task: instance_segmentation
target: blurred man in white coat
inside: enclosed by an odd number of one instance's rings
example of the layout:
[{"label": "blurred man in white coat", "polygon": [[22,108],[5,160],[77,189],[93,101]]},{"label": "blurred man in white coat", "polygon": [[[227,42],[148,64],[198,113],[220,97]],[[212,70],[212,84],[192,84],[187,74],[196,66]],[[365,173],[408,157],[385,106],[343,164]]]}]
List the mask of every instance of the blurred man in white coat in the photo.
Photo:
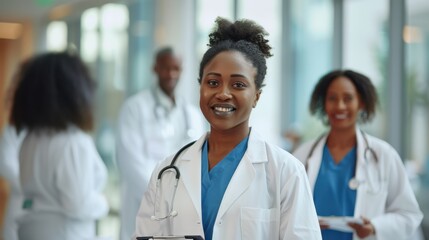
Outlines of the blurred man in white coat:
[{"label": "blurred man in white coat", "polygon": [[157,163],[188,142],[196,139],[204,130],[203,118],[197,108],[177,96],[175,91],[181,72],[181,59],[176,55],[171,47],[160,48],[155,55],[155,61],[153,69],[158,78],[157,84],[149,89],[140,92],[126,100],[121,109],[118,122],[117,149],[117,162],[121,178],[121,227],[120,240],[129,240],[134,232],[137,212],[143,195],[147,187],[151,174]]}]

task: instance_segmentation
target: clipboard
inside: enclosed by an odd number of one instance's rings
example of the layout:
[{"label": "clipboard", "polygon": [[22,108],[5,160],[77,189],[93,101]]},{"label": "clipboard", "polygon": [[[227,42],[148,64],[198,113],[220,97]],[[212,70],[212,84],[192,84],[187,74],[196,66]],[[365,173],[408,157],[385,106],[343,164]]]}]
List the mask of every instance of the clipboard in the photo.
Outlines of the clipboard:
[{"label": "clipboard", "polygon": [[183,236],[149,236],[137,237],[136,240],[148,240],[155,239],[153,240],[160,239],[187,239],[200,240],[204,240],[204,238],[199,235],[185,235]]}]

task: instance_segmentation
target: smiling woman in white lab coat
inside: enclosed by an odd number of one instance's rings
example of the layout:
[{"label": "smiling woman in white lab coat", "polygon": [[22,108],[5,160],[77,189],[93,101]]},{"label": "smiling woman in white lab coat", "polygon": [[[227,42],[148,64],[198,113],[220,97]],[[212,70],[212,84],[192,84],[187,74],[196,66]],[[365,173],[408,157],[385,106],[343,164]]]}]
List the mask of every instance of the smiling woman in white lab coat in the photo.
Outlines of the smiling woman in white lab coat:
[{"label": "smiling woman in white lab coat", "polygon": [[[182,151],[171,166],[172,157],[167,159],[155,169],[144,197],[137,218],[135,236],[160,235],[198,235],[207,240],[242,239],[321,239],[320,232],[309,186],[303,165],[289,153],[264,141],[249,125],[249,119],[252,109],[257,106],[266,72],[266,60],[271,54],[264,29],[251,20],[242,20],[232,23],[224,19],[217,18],[217,27],[210,35],[210,47],[204,55],[200,65],[200,107],[205,117],[210,124],[210,132],[202,136],[198,141]],[[178,177],[178,185],[175,189],[175,178]],[[167,166],[167,171],[161,170]]]},{"label": "smiling woman in white lab coat", "polygon": [[93,125],[92,108],[94,84],[84,64],[77,56],[66,53],[47,53],[32,58],[22,66],[12,108],[12,121],[18,130],[26,129],[27,134],[22,143],[20,153],[20,178],[24,201],[22,205],[24,209],[24,214],[19,220],[18,239],[44,240],[51,239],[61,239],[65,240],[80,239],[95,239],[95,221],[108,213],[107,201],[102,193],[107,177],[106,168],[97,152],[91,136],[85,132],[92,129]]},{"label": "smiling woman in white lab coat", "polygon": [[397,152],[386,142],[369,135],[360,130],[357,126],[358,119],[365,122],[370,120],[374,116],[377,99],[376,91],[369,78],[359,73],[348,70],[337,70],[326,74],[318,82],[313,92],[310,105],[310,109],[313,114],[318,114],[322,119],[326,119],[330,127],[328,134],[322,136],[318,139],[305,143],[294,152],[295,156],[305,164],[313,194],[317,212],[321,216],[347,216],[361,219],[363,223],[350,223],[349,232],[337,228],[324,221],[320,222],[324,239],[362,239],[393,240],[408,239],[417,228],[422,220],[422,214],[410,185],[402,162]]}]

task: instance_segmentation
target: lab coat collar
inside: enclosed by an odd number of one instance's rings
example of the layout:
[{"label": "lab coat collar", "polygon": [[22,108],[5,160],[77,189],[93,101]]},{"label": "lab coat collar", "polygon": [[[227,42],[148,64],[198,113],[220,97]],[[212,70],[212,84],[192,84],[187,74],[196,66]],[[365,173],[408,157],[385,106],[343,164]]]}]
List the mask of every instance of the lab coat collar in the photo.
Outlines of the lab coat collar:
[{"label": "lab coat collar", "polygon": [[[256,132],[252,130],[249,136],[248,147],[235,172],[226,190],[218,212],[217,219],[222,218],[225,213],[235,201],[238,198],[243,194],[250,185],[255,177],[256,170],[255,172],[254,164],[268,162],[266,150],[266,144]],[[180,165],[181,177],[199,216],[202,217],[201,210],[201,152],[203,144],[209,133],[206,133],[196,141],[193,146],[183,153]]]},{"label": "lab coat collar", "polygon": [[[249,136],[248,146],[246,151],[242,159],[246,159],[252,163],[260,163],[268,161],[267,156],[265,145],[266,144],[262,139],[258,133],[252,130]],[[202,136],[195,142],[191,148],[182,155],[181,160],[186,161],[195,161],[198,160],[194,158],[195,154],[201,154],[202,145],[203,145],[209,134],[208,132]],[[250,148],[253,154],[249,155],[249,150]],[[201,155],[198,161],[201,162]]]},{"label": "lab coat collar", "polygon": [[[368,142],[368,146],[364,138],[364,137],[361,130],[357,128],[356,130],[357,140],[357,155],[356,176],[354,177],[360,181],[368,181],[365,171],[370,166],[366,166],[367,162],[365,159],[365,149],[367,148],[370,143]],[[365,195],[367,195],[363,192],[366,191],[364,187],[359,187],[357,190],[356,202],[355,207],[354,216],[357,217],[361,217],[360,215],[365,207],[364,205],[366,201],[365,200]],[[367,134],[366,137],[368,141],[369,141],[368,136]]]},{"label": "lab coat collar", "polygon": [[323,148],[326,142],[327,138],[327,134],[324,134],[318,143],[316,141],[318,140],[314,140],[314,142],[310,145],[310,149],[313,145],[313,144],[318,144],[314,147],[314,149],[311,155],[312,156],[307,156],[307,158],[305,162],[306,166],[307,173],[312,192],[314,191],[314,187],[318,174],[320,167],[321,162],[322,160]]},{"label": "lab coat collar", "polygon": [[[256,131],[252,129],[249,136],[248,149],[245,154],[243,158],[244,159],[246,159],[252,163],[259,163],[268,162],[267,154],[266,149],[266,143],[262,138]],[[248,153],[251,152],[251,154]]]},{"label": "lab coat collar", "polygon": [[258,134],[253,130],[252,130],[249,136],[248,146],[246,151],[237,168],[226,190],[218,212],[216,221],[220,221],[224,215],[237,199],[249,188],[253,181],[256,175],[255,165],[261,163],[268,162],[266,150],[266,144]]},{"label": "lab coat collar", "polygon": [[208,133],[206,133],[197,140],[190,148],[185,151],[179,161],[180,166],[181,178],[188,193],[192,201],[196,211],[200,219],[202,219],[201,204],[201,154],[202,146],[206,138]]},{"label": "lab coat collar", "polygon": [[[175,107],[175,103],[163,92],[159,85],[157,85],[154,87],[154,91],[156,99],[155,98],[156,103],[160,105],[160,106],[168,111],[170,111]],[[178,99],[176,98],[175,100],[177,104]]]},{"label": "lab coat collar", "polygon": [[366,163],[364,155],[365,150],[367,147],[367,145],[364,139],[364,137],[361,130],[358,128],[356,128],[357,144],[357,161],[356,178],[359,179],[363,179],[365,175],[364,170],[365,169],[362,169]]},{"label": "lab coat collar", "polygon": [[[307,170],[310,186],[314,192],[314,187],[318,174],[320,168],[321,160],[322,162],[323,149],[326,143],[327,138],[328,134],[324,134],[324,135],[316,145],[312,154],[308,159],[306,159]],[[361,131],[356,125],[357,148],[357,161],[356,177],[361,180],[365,171],[361,168],[365,165],[364,152],[366,147],[367,147]]]}]

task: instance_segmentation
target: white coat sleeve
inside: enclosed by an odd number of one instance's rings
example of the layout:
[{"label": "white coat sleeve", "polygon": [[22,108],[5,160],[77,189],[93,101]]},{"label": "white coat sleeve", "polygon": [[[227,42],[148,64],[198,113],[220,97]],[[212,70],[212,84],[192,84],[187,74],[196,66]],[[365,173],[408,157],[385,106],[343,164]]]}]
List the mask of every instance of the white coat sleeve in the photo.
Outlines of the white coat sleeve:
[{"label": "white coat sleeve", "polygon": [[375,228],[376,234],[376,239],[405,239],[413,234],[419,225],[423,217],[407,176],[405,169],[398,153],[390,145],[389,148],[385,151],[381,157],[385,158],[386,164],[391,165],[388,167],[389,171],[385,174],[389,175],[388,189],[387,198],[385,209],[385,214],[376,217],[370,220]]},{"label": "white coat sleeve", "polygon": [[62,158],[59,162],[56,172],[56,186],[60,194],[59,198],[62,208],[67,216],[78,219],[97,219],[107,215],[109,206],[106,199],[102,192],[106,182],[107,176],[107,170],[98,153],[90,136],[85,135],[78,138],[70,138],[66,145],[61,147],[63,153]]},{"label": "white coat sleeve", "polygon": [[281,194],[280,205],[281,203],[280,215],[280,239],[292,239],[313,240],[322,239],[317,216],[309,183],[303,165],[297,161],[297,163],[287,166],[288,168],[292,167],[293,168],[283,172],[281,179],[282,186],[280,190]]},{"label": "white coat sleeve", "polygon": [[9,183],[13,189],[20,189],[19,176],[19,150],[23,139],[25,135],[22,131],[19,135],[14,127],[8,124],[1,133],[0,138],[0,176],[6,179]]},{"label": "white coat sleeve", "polygon": [[149,159],[149,155],[145,150],[145,142],[141,127],[143,124],[144,118],[141,111],[137,108],[141,107],[133,102],[126,101],[124,104],[119,114],[116,146],[117,162],[121,177],[121,181],[125,181],[127,188],[132,189],[133,196],[127,196],[136,199],[139,203],[150,178],[151,171],[147,171],[147,168],[151,168],[155,166],[149,166],[147,165],[156,161]]}]

